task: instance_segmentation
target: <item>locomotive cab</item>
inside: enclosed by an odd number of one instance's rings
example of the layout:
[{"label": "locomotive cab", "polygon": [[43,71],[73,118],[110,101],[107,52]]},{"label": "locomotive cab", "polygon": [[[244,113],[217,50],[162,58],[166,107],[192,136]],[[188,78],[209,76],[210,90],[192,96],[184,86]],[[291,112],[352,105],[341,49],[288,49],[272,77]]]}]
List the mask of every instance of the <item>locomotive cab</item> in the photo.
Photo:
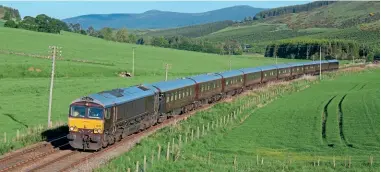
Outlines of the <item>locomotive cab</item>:
[{"label": "locomotive cab", "polygon": [[75,102],[70,105],[68,124],[69,129],[69,133],[67,136],[69,143],[73,148],[80,149],[86,149],[97,150],[102,147],[102,143],[104,128],[104,116],[108,114],[104,107],[98,104],[90,102],[83,101],[81,102]]}]

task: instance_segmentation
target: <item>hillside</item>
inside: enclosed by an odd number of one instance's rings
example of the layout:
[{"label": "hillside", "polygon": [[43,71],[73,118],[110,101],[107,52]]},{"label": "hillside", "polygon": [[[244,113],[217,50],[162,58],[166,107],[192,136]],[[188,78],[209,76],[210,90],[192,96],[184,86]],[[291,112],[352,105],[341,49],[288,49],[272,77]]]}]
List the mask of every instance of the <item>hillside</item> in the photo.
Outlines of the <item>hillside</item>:
[{"label": "hillside", "polygon": [[200,13],[183,13],[163,11],[153,10],[138,14],[93,14],[80,16],[69,18],[62,20],[68,23],[80,23],[83,28],[87,28],[92,25],[95,29],[100,29],[104,27],[119,28],[124,28],[122,27],[130,28],[151,29],[166,28],[170,28],[194,25],[227,20],[241,20],[245,17],[252,16],[265,9],[250,7],[252,6],[234,6],[230,7],[216,10]]},{"label": "hillside", "polygon": [[177,36],[196,37],[199,37],[207,35],[211,33],[216,32],[220,30],[228,27],[232,25],[233,25],[234,22],[230,20],[226,20],[228,21],[222,21],[209,23],[205,24],[195,25],[177,28],[171,29],[160,30],[148,32],[143,36],[162,36],[166,37]]},{"label": "hillside", "polygon": [[20,20],[21,18],[18,10],[16,9],[12,9],[14,8],[7,7],[0,5],[0,19],[8,20],[11,19]]},{"label": "hillside", "polygon": [[380,20],[380,1],[344,1],[342,2],[338,2],[323,6],[310,11],[305,11],[294,13],[287,14],[274,17],[265,18],[263,22],[270,23],[278,23],[287,24],[290,28],[295,29],[301,29],[315,27],[342,28],[346,28],[358,25],[358,24],[367,23]]}]

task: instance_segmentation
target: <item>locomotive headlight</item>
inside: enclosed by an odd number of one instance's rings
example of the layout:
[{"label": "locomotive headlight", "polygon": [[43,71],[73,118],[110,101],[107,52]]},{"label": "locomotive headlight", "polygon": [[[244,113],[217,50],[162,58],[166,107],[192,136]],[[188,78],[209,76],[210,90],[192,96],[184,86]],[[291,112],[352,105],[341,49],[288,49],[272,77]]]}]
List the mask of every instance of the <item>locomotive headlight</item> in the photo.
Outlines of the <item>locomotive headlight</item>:
[{"label": "locomotive headlight", "polygon": [[103,131],[100,129],[94,129],[94,133],[101,133]]},{"label": "locomotive headlight", "polygon": [[71,126],[69,129],[71,131],[73,131],[77,128],[75,126]]}]

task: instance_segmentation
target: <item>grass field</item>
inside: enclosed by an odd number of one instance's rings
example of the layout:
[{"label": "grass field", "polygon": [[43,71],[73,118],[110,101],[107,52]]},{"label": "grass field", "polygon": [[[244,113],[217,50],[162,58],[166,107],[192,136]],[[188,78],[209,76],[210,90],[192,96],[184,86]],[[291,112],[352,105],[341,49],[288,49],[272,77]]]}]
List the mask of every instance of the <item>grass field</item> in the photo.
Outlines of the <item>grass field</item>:
[{"label": "grass field", "polygon": [[[312,85],[307,89],[291,94],[286,94],[281,98],[261,108],[248,111],[252,113],[242,124],[227,126],[217,132],[213,132],[197,141],[184,145],[175,155],[176,161],[171,160],[158,162],[156,160],[149,170],[158,171],[379,171],[379,117],[380,111],[379,68],[355,73],[348,73],[335,79],[325,79],[321,83]],[[149,157],[159,143],[163,145],[164,153],[166,146],[165,141],[177,136],[185,131],[189,130],[189,125],[193,123],[193,128],[206,120],[218,119],[224,114],[229,114],[232,108],[239,106],[243,99],[227,104],[223,104],[195,116],[183,123],[164,130],[143,141],[130,152],[118,158],[114,159],[111,163],[96,171],[126,170],[127,167],[134,169],[136,160],[141,162],[144,154]],[[322,124],[325,108],[327,113],[326,132],[326,139],[323,138],[323,128]],[[369,156],[374,156],[373,167],[368,166]],[[351,156],[351,168],[343,167]],[[256,165],[256,158],[258,154],[260,164],[263,157],[264,165]],[[314,167],[313,162],[317,163],[319,159],[320,167]],[[232,167],[236,156],[236,170]],[[333,168],[333,157],[335,157],[336,168]],[[150,165],[150,157],[147,163]]]},{"label": "grass field", "polygon": [[[52,121],[67,121],[68,106],[72,100],[85,95],[119,87],[126,87],[137,84],[163,80],[165,79],[164,63],[171,63],[172,67],[169,72],[169,79],[201,73],[225,71],[229,69],[229,57],[225,56],[144,46],[111,42],[87,36],[64,32],[60,35],[34,32],[18,29],[0,28],[0,37],[8,41],[0,42],[0,50],[30,54],[48,55],[48,45],[55,45],[62,46],[62,60],[56,60],[56,77],[54,85]],[[1,84],[0,91],[0,133],[7,132],[9,138],[15,136],[16,129],[25,129],[41,124],[46,125],[47,120],[49,89],[50,84],[51,60],[18,55],[0,54],[0,80]],[[269,64],[273,64],[275,60],[256,56],[232,56],[232,69]],[[135,53],[135,78],[120,78],[117,73],[123,71],[131,72],[132,64],[132,46],[137,46]],[[99,64],[69,61],[75,59],[88,60]],[[290,60],[278,59],[278,63],[291,61]]]}]

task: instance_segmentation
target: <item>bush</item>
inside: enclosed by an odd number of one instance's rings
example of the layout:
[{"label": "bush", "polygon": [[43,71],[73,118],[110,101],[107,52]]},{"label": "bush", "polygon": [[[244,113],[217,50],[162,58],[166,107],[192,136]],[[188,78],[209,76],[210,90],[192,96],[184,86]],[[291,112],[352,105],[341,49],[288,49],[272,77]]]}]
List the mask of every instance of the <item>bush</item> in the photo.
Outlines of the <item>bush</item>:
[{"label": "bush", "polygon": [[4,23],[4,27],[15,28],[17,28],[19,26],[16,24],[17,23],[12,20],[9,20]]}]

